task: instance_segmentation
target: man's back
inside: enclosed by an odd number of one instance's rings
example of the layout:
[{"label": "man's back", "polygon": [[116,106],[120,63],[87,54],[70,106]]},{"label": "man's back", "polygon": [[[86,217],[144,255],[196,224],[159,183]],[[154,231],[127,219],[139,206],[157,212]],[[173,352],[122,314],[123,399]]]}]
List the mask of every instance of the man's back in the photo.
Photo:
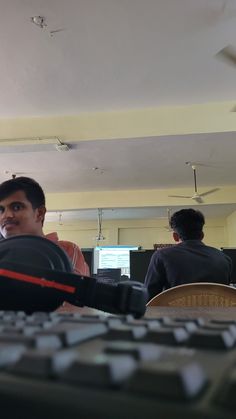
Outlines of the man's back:
[{"label": "man's back", "polygon": [[230,280],[232,265],[230,258],[217,249],[206,245],[200,240],[186,240],[172,247],[161,249],[154,253],[149,266],[145,280],[145,284],[148,288],[150,298],[161,292],[162,290],[186,283],[199,282],[214,282],[218,283],[229,284]]}]

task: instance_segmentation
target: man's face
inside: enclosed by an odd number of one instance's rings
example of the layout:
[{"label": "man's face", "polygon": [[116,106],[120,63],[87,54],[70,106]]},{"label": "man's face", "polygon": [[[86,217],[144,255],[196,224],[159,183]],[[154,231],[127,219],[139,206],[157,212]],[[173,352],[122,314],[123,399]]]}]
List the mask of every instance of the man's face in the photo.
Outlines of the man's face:
[{"label": "man's face", "polygon": [[19,190],[0,201],[0,231],[3,237],[7,238],[18,235],[29,234],[36,235],[40,236],[43,235],[42,227],[42,223],[46,211],[45,207],[33,209],[32,204],[28,200],[25,195],[24,191]]}]

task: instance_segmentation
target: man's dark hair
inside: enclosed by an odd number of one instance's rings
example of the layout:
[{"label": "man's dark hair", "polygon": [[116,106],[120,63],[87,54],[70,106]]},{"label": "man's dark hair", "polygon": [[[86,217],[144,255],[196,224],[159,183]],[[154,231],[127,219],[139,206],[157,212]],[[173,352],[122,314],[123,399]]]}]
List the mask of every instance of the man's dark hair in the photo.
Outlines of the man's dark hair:
[{"label": "man's dark hair", "polygon": [[203,227],[205,223],[205,219],[203,214],[200,211],[192,209],[183,209],[176,212],[171,216],[170,222],[170,226],[179,236],[181,240],[197,240],[202,239],[202,233]]},{"label": "man's dark hair", "polygon": [[0,201],[6,198],[12,194],[18,191],[23,191],[25,194],[27,199],[31,204],[34,210],[35,209],[45,205],[45,195],[42,188],[34,179],[27,177],[19,177],[12,179],[10,179],[0,184]]}]

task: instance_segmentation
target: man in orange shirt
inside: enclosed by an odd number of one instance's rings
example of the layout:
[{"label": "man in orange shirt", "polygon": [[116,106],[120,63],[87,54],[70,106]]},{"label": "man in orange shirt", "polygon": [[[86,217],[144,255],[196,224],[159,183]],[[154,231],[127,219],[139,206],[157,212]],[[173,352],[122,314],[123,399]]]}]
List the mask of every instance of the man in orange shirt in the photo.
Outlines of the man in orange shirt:
[{"label": "man in orange shirt", "polygon": [[67,241],[62,241],[58,239],[57,233],[52,233],[45,236],[43,232],[43,225],[46,211],[45,202],[45,197],[42,187],[34,180],[27,177],[20,177],[8,180],[0,184],[0,232],[4,239],[18,235],[28,234],[45,237],[59,245],[67,254],[72,264],[73,270],[76,274],[89,276],[89,269],[85,261],[82,253],[79,247],[74,243]]},{"label": "man in orange shirt", "polygon": [[90,276],[90,273],[89,268],[79,247],[74,243],[69,241],[59,240],[58,235],[56,232],[51,232],[53,233],[46,234],[45,237],[59,246],[66,252],[68,256],[71,261],[74,273],[76,273],[80,275]]}]

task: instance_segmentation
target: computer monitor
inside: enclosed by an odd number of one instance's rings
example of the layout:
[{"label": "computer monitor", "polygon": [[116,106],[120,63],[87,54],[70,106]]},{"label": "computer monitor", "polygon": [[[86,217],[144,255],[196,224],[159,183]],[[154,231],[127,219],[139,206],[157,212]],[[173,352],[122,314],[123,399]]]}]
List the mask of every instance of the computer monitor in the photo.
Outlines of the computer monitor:
[{"label": "computer monitor", "polygon": [[97,269],[97,273],[96,278],[101,282],[108,282],[106,283],[115,282],[119,282],[121,279],[121,268],[103,268],[101,269]]},{"label": "computer monitor", "polygon": [[228,248],[221,248],[222,251],[231,258],[232,262],[232,268],[231,283],[232,283],[236,284],[236,248],[232,248],[226,247]]},{"label": "computer monitor", "polygon": [[131,250],[136,250],[140,247],[136,246],[122,246],[116,245],[118,246],[99,246],[95,247],[94,251],[93,266],[93,273],[97,275],[97,270],[100,269],[115,268],[113,269],[120,268],[121,270],[121,275],[125,275],[130,276],[130,256],[129,254]]},{"label": "computer monitor", "polygon": [[92,248],[82,248],[81,250],[83,254],[85,260],[89,268],[90,272],[91,276],[93,272],[93,255],[94,249]]},{"label": "computer monitor", "polygon": [[151,250],[142,250],[130,251],[130,279],[135,281],[144,282],[148,267],[152,256],[155,251],[154,249],[149,249]]}]

